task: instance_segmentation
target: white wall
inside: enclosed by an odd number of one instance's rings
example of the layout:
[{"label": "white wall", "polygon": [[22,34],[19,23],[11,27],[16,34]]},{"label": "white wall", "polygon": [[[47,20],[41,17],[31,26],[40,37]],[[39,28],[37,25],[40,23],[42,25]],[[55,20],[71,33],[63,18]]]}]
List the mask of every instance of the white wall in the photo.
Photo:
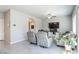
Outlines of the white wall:
[{"label": "white wall", "polygon": [[33,16],[32,17],[32,18],[35,22],[35,27],[34,32],[37,33],[39,29],[42,29],[42,19],[37,18]]},{"label": "white wall", "polygon": [[4,40],[4,17],[3,13],[0,13],[0,40]]},{"label": "white wall", "polygon": [[[28,26],[28,19],[29,21],[28,17],[30,17],[28,15],[16,10],[11,9],[10,11],[11,11],[10,15],[11,13],[10,17],[11,21],[10,19],[11,23],[11,43],[14,43],[19,42],[25,40],[27,40],[27,36]],[[37,18],[32,16],[36,23],[35,32],[37,32],[40,27],[41,29],[41,21]],[[15,24],[17,26],[12,26]]]},{"label": "white wall", "polygon": [[67,31],[71,31],[72,29],[72,21],[71,16],[60,16],[58,17],[54,18],[56,19],[45,19],[43,20],[44,24],[43,22],[43,28],[46,30],[50,29],[48,27],[48,23],[51,22],[59,22],[60,24],[58,31],[63,32]]},{"label": "white wall", "polygon": [[77,18],[78,6],[75,6],[75,7],[72,14],[72,28],[73,32],[77,34]]},{"label": "white wall", "polygon": [[77,20],[76,17],[76,13],[72,18],[72,31],[76,34],[77,34],[76,27]]},{"label": "white wall", "polygon": [[79,8],[78,6],[77,18],[77,29],[78,41],[78,54],[79,52]]},{"label": "white wall", "polygon": [[73,11],[72,18],[73,22],[72,20],[73,29],[72,27],[74,33],[75,31],[78,36],[78,54],[79,52],[79,25],[78,27],[79,23],[79,6],[75,6],[74,10]]},{"label": "white wall", "polygon": [[[11,16],[10,14],[11,18],[10,17],[11,21],[11,43],[14,43],[28,39],[27,38],[27,22],[26,24],[27,20],[27,15],[21,12],[11,9]],[[15,23],[16,26],[14,26]]]}]

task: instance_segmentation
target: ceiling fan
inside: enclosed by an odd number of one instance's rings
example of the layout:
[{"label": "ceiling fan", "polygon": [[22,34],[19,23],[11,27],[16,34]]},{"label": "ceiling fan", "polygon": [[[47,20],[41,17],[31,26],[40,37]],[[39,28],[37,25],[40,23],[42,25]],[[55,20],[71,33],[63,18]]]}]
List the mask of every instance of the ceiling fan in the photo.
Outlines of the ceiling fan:
[{"label": "ceiling fan", "polygon": [[54,16],[50,13],[48,13],[47,16],[48,19],[55,19],[57,17],[55,16]]}]

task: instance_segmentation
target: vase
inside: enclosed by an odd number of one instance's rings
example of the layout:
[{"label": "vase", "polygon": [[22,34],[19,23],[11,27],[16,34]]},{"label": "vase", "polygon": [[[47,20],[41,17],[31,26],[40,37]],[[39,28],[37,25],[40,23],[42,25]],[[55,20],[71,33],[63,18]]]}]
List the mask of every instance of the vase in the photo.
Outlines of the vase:
[{"label": "vase", "polygon": [[72,49],[70,45],[65,45],[65,51],[68,55],[68,53],[72,53]]}]

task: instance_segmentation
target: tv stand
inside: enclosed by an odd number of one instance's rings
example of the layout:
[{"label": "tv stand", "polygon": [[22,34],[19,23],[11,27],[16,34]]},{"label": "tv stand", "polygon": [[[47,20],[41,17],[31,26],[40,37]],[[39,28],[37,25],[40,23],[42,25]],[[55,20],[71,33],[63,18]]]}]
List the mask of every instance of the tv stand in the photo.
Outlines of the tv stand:
[{"label": "tv stand", "polygon": [[50,32],[53,32],[54,35],[57,31],[56,27],[55,29],[50,29]]}]

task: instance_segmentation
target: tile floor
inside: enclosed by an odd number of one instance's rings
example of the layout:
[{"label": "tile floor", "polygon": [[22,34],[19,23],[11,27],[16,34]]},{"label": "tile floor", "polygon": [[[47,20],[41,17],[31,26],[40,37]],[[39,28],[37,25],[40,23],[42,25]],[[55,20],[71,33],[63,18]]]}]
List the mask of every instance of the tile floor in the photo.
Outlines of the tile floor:
[{"label": "tile floor", "polygon": [[[52,46],[48,48],[43,48],[36,45],[30,44],[29,42],[25,41],[20,42],[15,44],[9,45],[5,44],[5,42],[4,41],[0,41],[0,54],[63,54],[64,52],[64,48],[63,47],[59,47],[54,44],[52,44]],[[73,53],[76,54],[77,52],[75,49]]]}]

